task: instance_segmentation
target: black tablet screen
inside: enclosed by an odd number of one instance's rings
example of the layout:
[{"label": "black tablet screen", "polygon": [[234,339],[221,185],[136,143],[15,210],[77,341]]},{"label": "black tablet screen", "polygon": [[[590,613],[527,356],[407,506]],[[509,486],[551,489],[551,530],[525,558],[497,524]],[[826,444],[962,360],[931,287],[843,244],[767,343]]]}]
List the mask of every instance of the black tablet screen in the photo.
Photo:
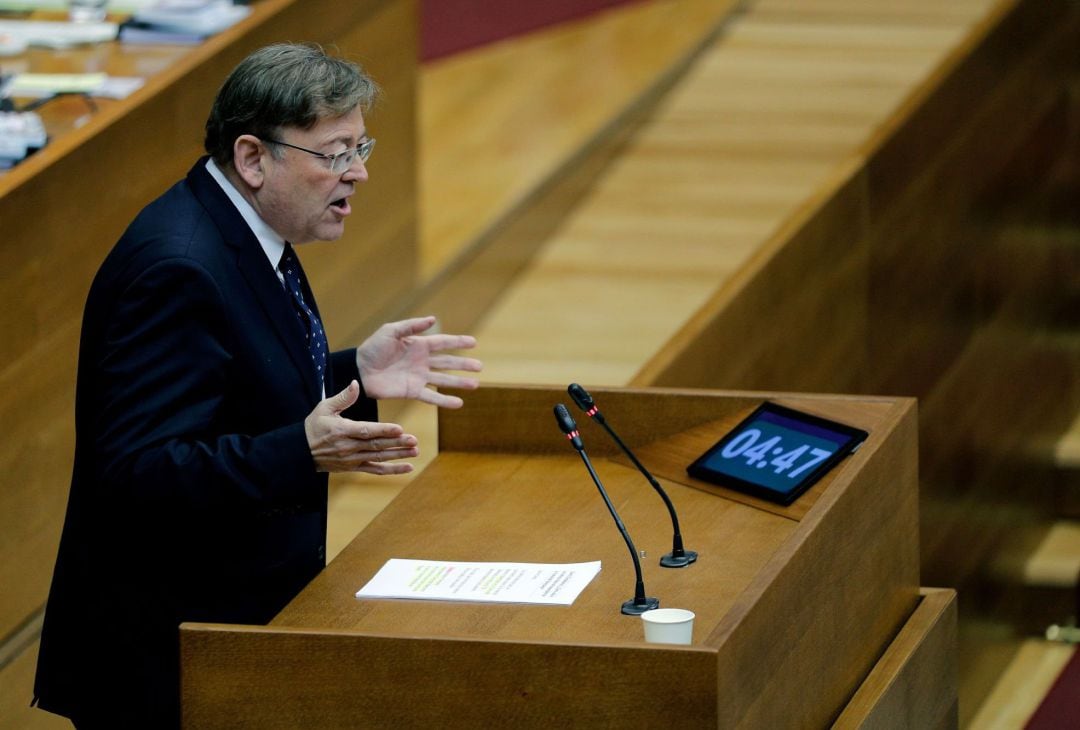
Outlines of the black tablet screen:
[{"label": "black tablet screen", "polygon": [[868,436],[864,431],[770,403],[765,403],[687,468],[692,476],[786,504],[825,474],[832,466],[857,447]]}]

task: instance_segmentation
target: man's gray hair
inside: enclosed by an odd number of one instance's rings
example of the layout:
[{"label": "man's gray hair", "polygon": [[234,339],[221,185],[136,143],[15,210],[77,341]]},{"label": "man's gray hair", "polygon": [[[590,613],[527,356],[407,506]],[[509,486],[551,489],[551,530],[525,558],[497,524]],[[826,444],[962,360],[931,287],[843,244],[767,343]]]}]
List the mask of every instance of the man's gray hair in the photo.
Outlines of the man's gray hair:
[{"label": "man's gray hair", "polygon": [[274,44],[253,52],[234,69],[219,90],[206,123],[205,148],[219,166],[232,163],[234,142],[240,135],[250,134],[263,139],[276,139],[284,127],[310,128],[322,119],[339,117],[359,107],[366,113],[374,103],[379,93],[378,85],[356,64],[327,54],[318,46],[306,44]]}]

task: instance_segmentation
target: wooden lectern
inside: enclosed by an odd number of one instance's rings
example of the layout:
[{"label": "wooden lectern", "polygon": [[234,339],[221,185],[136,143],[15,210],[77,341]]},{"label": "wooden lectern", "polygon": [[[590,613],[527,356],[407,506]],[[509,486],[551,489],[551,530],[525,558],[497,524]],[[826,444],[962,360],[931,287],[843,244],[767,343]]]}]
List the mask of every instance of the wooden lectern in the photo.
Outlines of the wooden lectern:
[{"label": "wooden lectern", "polygon": [[[552,406],[569,400],[564,390],[546,387],[487,386],[467,396],[465,409],[440,412],[438,457],[267,627],[195,624],[181,626],[183,724],[190,728],[491,727],[495,726],[826,727],[834,723],[929,727],[955,725],[955,600],[952,591],[919,591],[916,407],[912,399],[643,389],[593,389],[593,396],[613,427],[663,485],[677,507],[686,548],[700,552],[697,563],[679,570],[659,567],[657,560],[672,548],[672,526],[662,500],[604,433],[574,408],[586,449],[643,558],[645,588],[664,605],[696,612],[692,646],[646,644],[640,618],[620,614],[620,605],[634,594],[634,570],[626,547],[587,472],[552,418]],[[692,480],[684,467],[765,399],[844,422],[871,433],[864,445],[788,508]],[[602,571],[570,607],[422,601],[358,600],[354,594],[389,558],[556,563],[602,560]]]}]

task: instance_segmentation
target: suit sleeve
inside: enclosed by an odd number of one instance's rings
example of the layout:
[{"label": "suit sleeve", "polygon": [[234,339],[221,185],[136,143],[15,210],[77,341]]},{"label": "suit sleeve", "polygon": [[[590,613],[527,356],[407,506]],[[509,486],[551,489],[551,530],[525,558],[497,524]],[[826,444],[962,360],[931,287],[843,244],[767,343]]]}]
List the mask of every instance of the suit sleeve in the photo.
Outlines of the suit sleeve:
[{"label": "suit sleeve", "polygon": [[[227,405],[228,390],[238,376],[232,353],[235,338],[226,310],[228,302],[209,272],[190,260],[179,258],[158,262],[141,273],[116,297],[92,364],[97,380],[96,413],[82,416],[94,419],[94,450],[100,481],[110,496],[130,504],[228,509],[306,501],[317,479],[303,427],[306,403],[283,401],[280,421],[261,433],[227,432],[240,421]],[[267,398],[278,398],[280,394],[266,393]]]},{"label": "suit sleeve", "polygon": [[[356,361],[356,347],[332,353],[331,358],[331,370],[334,390],[339,391],[343,389],[354,379],[359,383],[361,391],[360,396],[355,404],[342,413],[343,417],[354,420],[374,422],[378,421],[378,414],[377,401],[366,396]],[[336,394],[328,391],[325,395],[330,396]]]}]

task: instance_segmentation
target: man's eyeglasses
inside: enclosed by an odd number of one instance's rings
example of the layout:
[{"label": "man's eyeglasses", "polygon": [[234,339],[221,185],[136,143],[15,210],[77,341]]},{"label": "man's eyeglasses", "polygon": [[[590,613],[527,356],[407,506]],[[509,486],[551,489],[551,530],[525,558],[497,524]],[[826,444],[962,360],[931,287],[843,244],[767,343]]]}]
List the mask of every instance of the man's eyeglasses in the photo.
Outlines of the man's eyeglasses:
[{"label": "man's eyeglasses", "polygon": [[329,154],[319,152],[281,141],[272,139],[265,139],[263,141],[296,149],[329,161],[331,173],[341,174],[350,168],[358,156],[362,163],[367,163],[376,141],[373,137],[354,148],[350,148],[340,152]]}]

